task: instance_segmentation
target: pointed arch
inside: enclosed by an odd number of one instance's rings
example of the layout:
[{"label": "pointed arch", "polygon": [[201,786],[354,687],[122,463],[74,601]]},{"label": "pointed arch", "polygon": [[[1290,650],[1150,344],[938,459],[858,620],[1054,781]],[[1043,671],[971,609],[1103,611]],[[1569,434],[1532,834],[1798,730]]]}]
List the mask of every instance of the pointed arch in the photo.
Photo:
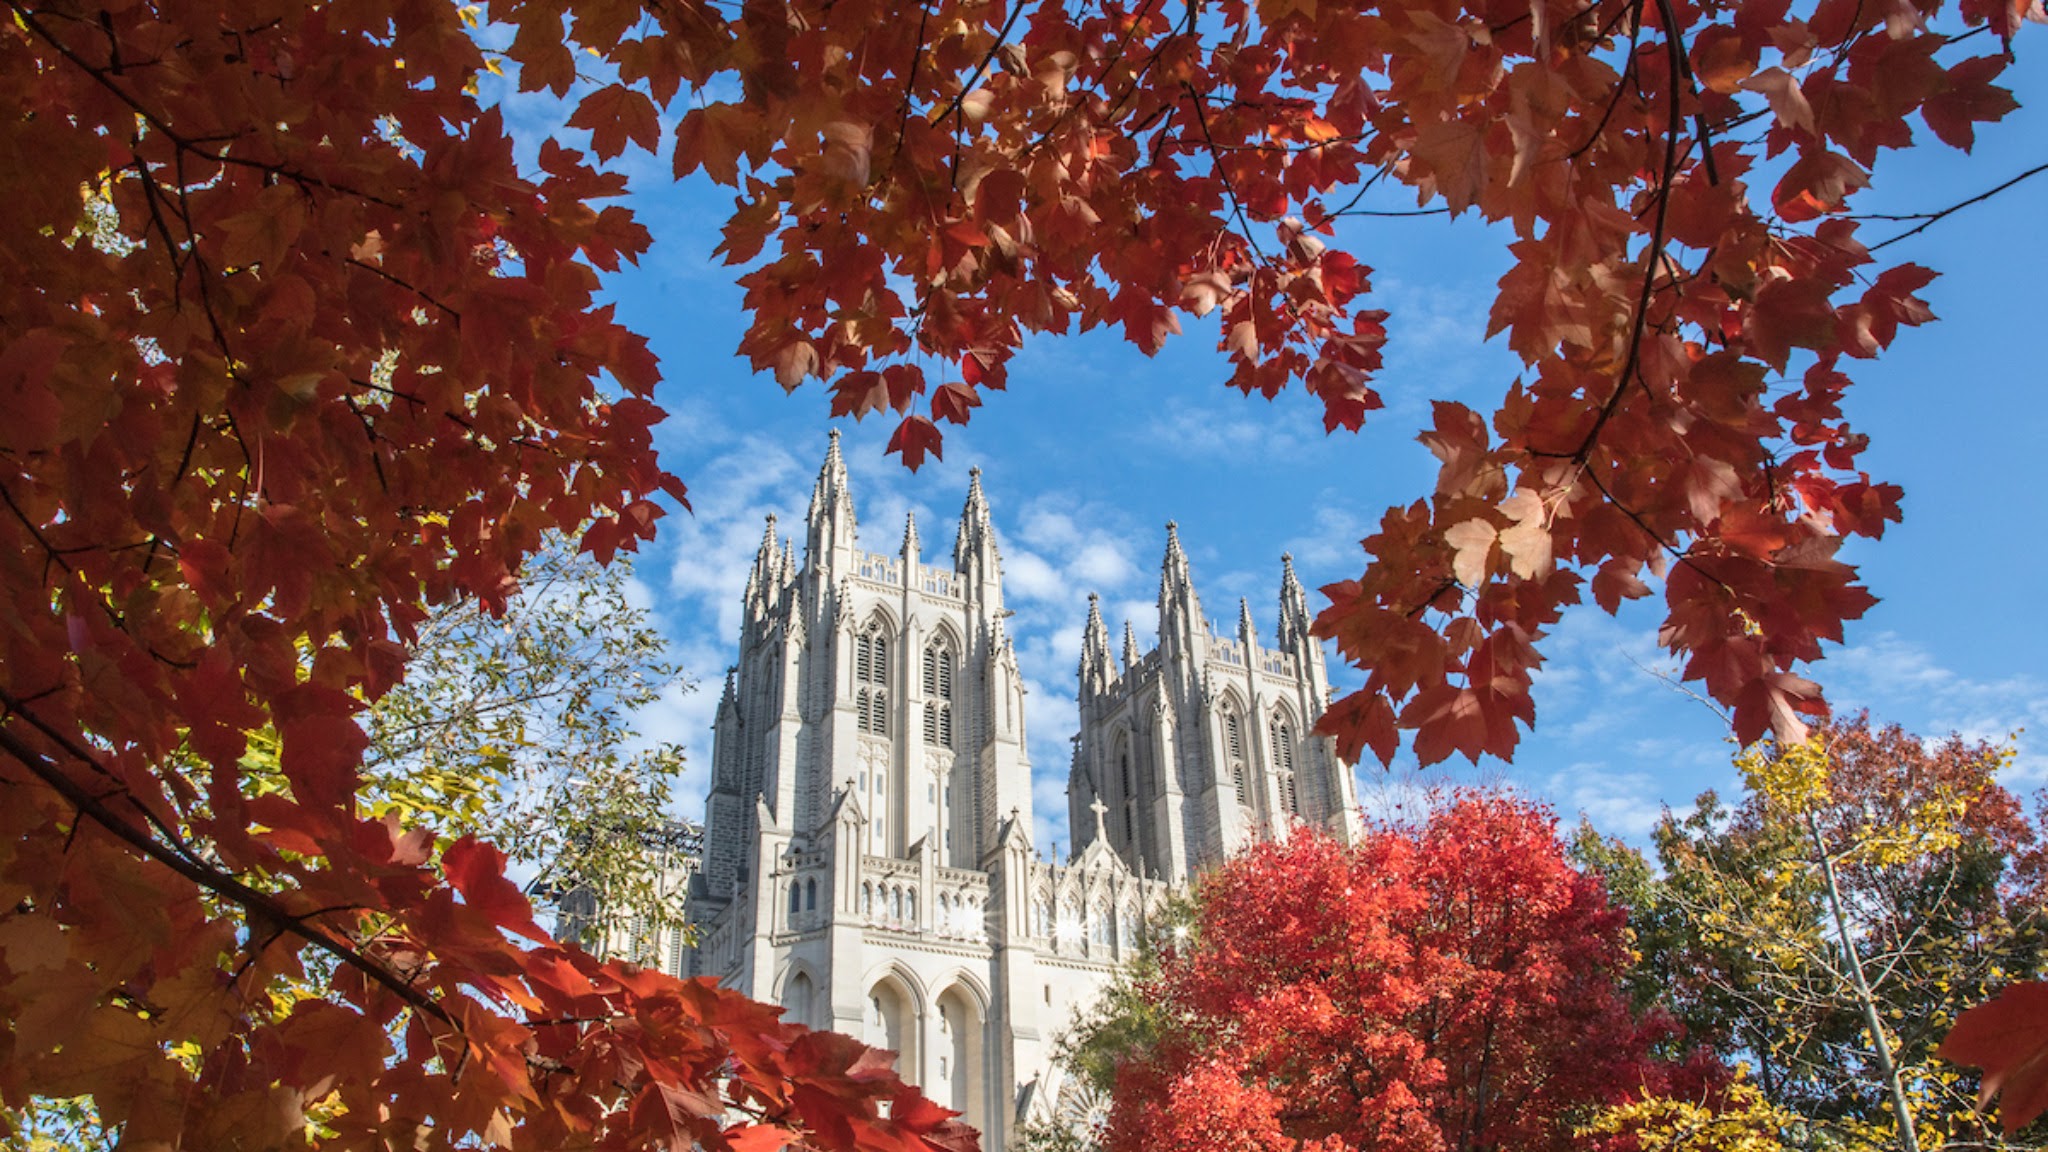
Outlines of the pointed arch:
[{"label": "pointed arch", "polygon": [[941,616],[931,625],[930,634],[931,640],[942,641],[949,645],[955,653],[963,652],[966,646],[963,635],[955,621],[947,616]]},{"label": "pointed arch", "polygon": [[805,962],[793,960],[780,971],[773,998],[785,1008],[787,1020],[810,1027],[818,1027],[820,1023],[818,1008],[819,990],[824,986]]},{"label": "pointed arch", "polygon": [[864,981],[867,991],[863,1025],[863,1039],[872,1046],[896,1052],[898,1073],[913,1079],[921,1077],[921,1052],[919,1041],[926,1015],[927,998],[922,984],[910,969],[898,962],[890,961],[870,970]]},{"label": "pointed arch", "polygon": [[1234,692],[1226,691],[1218,708],[1218,721],[1225,768],[1233,785],[1237,803],[1242,806],[1252,806],[1247,769],[1247,746],[1245,722],[1245,710]]},{"label": "pointed arch", "polygon": [[985,1125],[992,1081],[987,1066],[989,1014],[987,994],[963,972],[936,982],[942,990],[931,1000],[938,1018],[939,1044],[933,1064],[933,1086],[941,1094],[937,1097],[962,1115],[963,1120],[974,1126]]},{"label": "pointed arch", "polygon": [[853,644],[853,673],[858,730],[880,736],[888,736],[890,670],[895,630],[891,617],[878,606],[855,632]]},{"label": "pointed arch", "polygon": [[1111,739],[1112,771],[1117,782],[1119,800],[1118,805],[1123,849],[1134,859],[1138,849],[1136,813],[1138,804],[1136,770],[1134,760],[1136,743],[1128,721],[1119,721]]},{"label": "pointed arch", "polygon": [[942,622],[924,647],[920,664],[922,694],[925,700],[923,719],[923,736],[927,744],[949,748],[954,746],[954,715],[961,649],[948,626]]},{"label": "pointed arch", "polygon": [[1299,731],[1288,708],[1282,702],[1274,708],[1269,725],[1269,733],[1272,765],[1279,788],[1282,809],[1286,814],[1299,817],[1301,813],[1297,775],[1297,735]]}]

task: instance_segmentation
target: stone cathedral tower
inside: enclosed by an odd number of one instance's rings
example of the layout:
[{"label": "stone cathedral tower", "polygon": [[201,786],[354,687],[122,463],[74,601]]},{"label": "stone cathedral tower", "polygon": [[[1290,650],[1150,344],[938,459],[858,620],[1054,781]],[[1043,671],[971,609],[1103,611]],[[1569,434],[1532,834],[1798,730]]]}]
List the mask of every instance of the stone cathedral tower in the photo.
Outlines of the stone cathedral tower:
[{"label": "stone cathedral tower", "polygon": [[770,519],[746,586],[739,650],[716,715],[702,867],[692,879],[687,909],[697,940],[680,967],[787,1009],[793,1019],[897,1051],[899,1072],[982,1130],[985,1150],[1004,1152],[1027,1119],[1081,1120],[1091,1104],[1051,1061],[1056,1037],[1131,952],[1145,915],[1175,885],[1252,837],[1308,820],[1349,836],[1357,826],[1349,774],[1324,741],[1306,735],[1328,699],[1322,663],[1290,565],[1283,588],[1280,648],[1260,649],[1246,616],[1237,641],[1218,638],[1201,615],[1178,541],[1170,529],[1157,651],[1140,656],[1126,629],[1124,669],[1118,675],[1098,611],[1092,607],[1081,669],[1082,724],[1069,788],[1076,851],[1068,862],[1043,860],[1032,844],[1031,768],[1026,751],[1023,682],[1005,625],[1001,558],[977,471],[970,482],[949,564],[925,564],[914,519],[893,555],[865,551],[835,431],[810,501],[801,556]]},{"label": "stone cathedral tower", "polygon": [[1324,654],[1312,635],[1304,593],[1289,558],[1284,556],[1275,647],[1261,646],[1248,604],[1241,600],[1235,638],[1219,636],[1204,616],[1174,524],[1169,523],[1160,583],[1156,648],[1140,654],[1129,622],[1124,625],[1122,667],[1118,668],[1098,603],[1091,597],[1079,671],[1081,724],[1067,794],[1077,850],[1105,836],[1112,851],[1139,874],[1181,884],[1257,838],[1280,836],[1297,823],[1319,827],[1347,843],[1362,830],[1352,770],[1337,757],[1333,740],[1311,735],[1329,700]]}]

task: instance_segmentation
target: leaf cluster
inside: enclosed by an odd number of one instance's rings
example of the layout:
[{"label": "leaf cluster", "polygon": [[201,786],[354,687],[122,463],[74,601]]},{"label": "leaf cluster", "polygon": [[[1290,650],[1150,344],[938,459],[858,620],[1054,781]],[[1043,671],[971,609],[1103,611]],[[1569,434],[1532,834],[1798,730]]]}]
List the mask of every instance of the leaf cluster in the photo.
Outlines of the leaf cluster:
[{"label": "leaf cluster", "polygon": [[1259,846],[1216,870],[1193,897],[1191,931],[1160,950],[1156,971],[1107,1009],[1129,1018],[1082,1029],[1082,1053],[1114,1065],[1114,1102],[1107,1139],[1109,1148],[1258,1148],[1299,1144],[1324,1149],[1479,1147],[1577,1148],[1573,1124],[1594,1109],[1625,1103],[1641,1091],[1712,1091],[1718,1072],[1653,1059],[1649,1048],[1666,1025],[1630,1007],[1621,982],[1628,963],[1620,913],[1609,906],[1599,884],[1569,867],[1548,813],[1503,795],[1463,794],[1446,801],[1418,825],[1377,827],[1348,848],[1305,831],[1280,844]]},{"label": "leaf cluster", "polygon": [[[2010,752],[1984,742],[1924,743],[1895,726],[1879,729],[1864,716],[1823,727],[1803,746],[1751,750],[1739,762],[1752,786],[1734,809],[1707,793],[1684,818],[1668,815],[1656,833],[1657,871],[1632,851],[1582,829],[1576,851],[1629,909],[1633,946],[1640,955],[1636,994],[1661,998],[1684,1025],[1684,1043],[1706,1045],[1725,1060],[1749,1063],[1765,1100],[1801,1118],[1788,1147],[1897,1143],[1897,1125],[1865,1005],[1878,1021],[1921,1141],[1993,1141],[1976,1111],[1977,1078],[1937,1058],[1935,1050],[1959,1013],[2011,981],[2034,977],[2048,961],[2048,925],[2014,865],[2037,845],[2039,830],[1996,779]],[[1841,902],[1843,922],[1835,922],[1829,877]]]},{"label": "leaf cluster", "polygon": [[[1770,728],[1791,745],[1821,701],[1797,670],[1872,602],[1838,548],[1897,519],[1899,491],[1863,471],[1846,368],[1927,319],[1924,267],[1882,267],[1848,209],[1886,152],[1931,136],[1960,149],[2014,106],[1998,83],[2027,0],[1961,0],[1951,36],[1943,7],[1834,0],[1477,0],[1361,7],[1288,0],[1129,7],[929,0],[912,14],[876,0],[489,3],[9,0],[0,32],[0,156],[33,157],[0,177],[0,799],[0,1093],[8,1101],[84,1098],[133,1145],[299,1144],[315,1114],[334,1146],[758,1145],[794,1132],[822,1144],[913,1148],[950,1130],[866,1056],[797,1034],[713,990],[593,962],[546,940],[495,850],[361,810],[364,707],[390,694],[435,610],[461,601],[506,613],[526,559],[560,531],[602,562],[638,545],[686,491],[654,458],[656,360],[598,296],[600,276],[647,250],[610,160],[673,134],[677,175],[703,170],[738,196],[723,239],[751,316],[739,350],[786,386],[829,378],[839,414],[895,413],[893,448],[914,466],[999,388],[1026,334],[1109,326],[1151,352],[1190,315],[1213,317],[1234,387],[1268,396],[1298,382],[1321,401],[1326,428],[1356,428],[1373,408],[1386,327],[1363,263],[1329,240],[1377,187],[1502,223],[1514,258],[1489,321],[1527,365],[1495,414],[1444,402],[1422,437],[1441,464],[1432,492],[1382,518],[1360,579],[1333,586],[1318,629],[1370,675],[1327,719],[1347,754],[1512,752],[1546,631],[1587,593],[1607,612],[1665,583],[1664,641],[1750,738]],[[404,741],[397,759],[423,768],[410,810],[460,821],[482,801],[447,758],[510,773],[525,733],[467,746]],[[524,165],[482,78],[570,98],[589,151],[546,140]],[[1252,1096],[1218,1094],[1245,1125],[1295,1124]],[[322,995],[279,1007],[267,990],[303,978]]]},{"label": "leaf cluster", "polygon": [[[644,251],[648,233],[615,204],[625,180],[555,142],[520,164],[502,114],[477,98],[490,66],[467,11],[453,4],[10,0],[0,31],[0,151],[9,212],[0,219],[0,886],[0,1102],[40,1123],[39,1102],[80,1100],[81,1116],[130,1147],[772,1147],[799,1140],[916,1152],[961,1137],[957,1127],[856,1042],[797,1029],[734,994],[595,958],[549,939],[499,851],[461,828],[506,794],[537,809],[548,791],[519,792],[519,772],[564,748],[563,770],[596,770],[617,741],[631,680],[573,689],[516,723],[490,708],[437,725],[427,712],[468,703],[463,676],[428,674],[391,704],[387,769],[365,793],[363,712],[393,692],[428,627],[451,621],[482,639],[521,594],[576,597],[573,581],[545,593],[527,559],[562,532],[601,563],[634,548],[686,491],[654,458],[656,360],[597,297],[599,274]],[[578,624],[560,635],[510,636],[494,691],[531,697],[552,681],[525,638],[622,659],[633,652]],[[513,56],[570,60],[560,5],[502,10],[528,31]],[[640,10],[580,2],[576,35],[617,44]],[[519,848],[553,856],[580,833],[550,844],[531,810]]]},{"label": "leaf cluster", "polygon": [[641,748],[631,717],[673,688],[689,689],[647,613],[628,599],[629,563],[598,564],[564,536],[552,536],[523,566],[521,591],[497,617],[465,604],[440,607],[421,624],[404,681],[367,709],[364,798],[369,811],[432,824],[444,838],[473,833],[504,848],[530,896],[553,905],[578,892],[576,926],[594,944],[637,918],[648,933],[681,925],[680,888],[668,880],[677,852],[664,842],[674,822],[664,810],[685,765],[680,747],[664,744]]}]

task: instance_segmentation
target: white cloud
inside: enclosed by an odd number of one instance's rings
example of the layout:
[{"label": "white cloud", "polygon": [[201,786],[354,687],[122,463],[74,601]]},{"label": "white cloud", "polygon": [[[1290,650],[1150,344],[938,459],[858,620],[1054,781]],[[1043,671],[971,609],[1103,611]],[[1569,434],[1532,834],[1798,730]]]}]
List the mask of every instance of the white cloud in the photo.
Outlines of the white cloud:
[{"label": "white cloud", "polygon": [[[1056,839],[1063,854],[1072,844],[1067,817],[1066,787],[1071,764],[1071,738],[1077,727],[1078,701],[1071,690],[1055,687],[1025,674],[1027,735],[1033,770],[1033,844],[1043,853],[1050,856]],[[1020,652],[1020,663],[1028,667],[1049,667],[1041,663],[1025,663]]]},{"label": "white cloud", "polygon": [[1897,723],[1924,737],[1937,740],[1953,732],[1968,741],[2014,742],[2017,756],[2005,782],[2010,786],[2026,788],[2048,784],[2048,757],[2035,733],[2048,731],[2048,682],[2029,674],[1977,680],[1951,670],[1926,649],[1891,632],[1882,632],[1834,652],[1814,670],[1825,686],[1838,716],[1867,707],[1879,723]]},{"label": "white cloud", "polygon": [[1575,815],[1582,814],[1604,835],[1617,835],[1639,844],[1645,841],[1660,819],[1666,803],[1661,791],[1661,780],[1644,770],[1614,770],[1599,762],[1581,762],[1549,777],[1542,789],[1558,810],[1561,820],[1568,828]]},{"label": "white cloud", "polygon": [[1229,409],[1216,405],[1176,407],[1158,416],[1143,428],[1139,435],[1147,444],[1175,455],[1228,460],[1233,456],[1248,460],[1268,460],[1287,457],[1301,451],[1308,444],[1299,432],[1301,424],[1294,409],[1274,406],[1263,409],[1247,409],[1241,397],[1226,397],[1226,401],[1234,401]]},{"label": "white cloud", "polygon": [[1092,589],[1118,588],[1136,576],[1137,569],[1129,555],[1128,545],[1123,540],[1106,537],[1096,537],[1075,552],[1069,564],[1069,570],[1079,583]]},{"label": "white cloud", "polygon": [[1121,659],[1122,628],[1125,621],[1131,625],[1137,643],[1141,651],[1147,651],[1156,646],[1157,634],[1158,600],[1154,597],[1145,599],[1130,598],[1104,602],[1103,612],[1112,632],[1112,640],[1117,654]]},{"label": "white cloud", "polygon": [[1447,284],[1383,277],[1375,285],[1373,305],[1389,310],[1386,367],[1377,380],[1388,409],[1380,418],[1405,421],[1425,413],[1429,401],[1480,389],[1500,390],[1513,377],[1520,363],[1501,338],[1485,340],[1492,296],[1491,287],[1477,281]]},{"label": "white cloud", "polygon": [[1319,501],[1314,513],[1313,528],[1307,533],[1288,542],[1285,549],[1295,557],[1298,569],[1334,570],[1352,574],[1362,570],[1367,557],[1357,543],[1372,532],[1366,521],[1338,500],[1327,498]]},{"label": "white cloud", "polygon": [[1051,563],[1031,551],[1015,550],[1003,558],[1003,583],[1006,600],[1013,602],[1030,601],[1064,601],[1067,597],[1066,584],[1060,573]]},{"label": "white cloud", "polygon": [[1056,775],[1042,771],[1035,773],[1033,780],[1033,824],[1031,832],[1033,847],[1044,857],[1053,858],[1056,852],[1061,860],[1071,853],[1073,839],[1069,825],[1066,786],[1066,773],[1064,768]]}]

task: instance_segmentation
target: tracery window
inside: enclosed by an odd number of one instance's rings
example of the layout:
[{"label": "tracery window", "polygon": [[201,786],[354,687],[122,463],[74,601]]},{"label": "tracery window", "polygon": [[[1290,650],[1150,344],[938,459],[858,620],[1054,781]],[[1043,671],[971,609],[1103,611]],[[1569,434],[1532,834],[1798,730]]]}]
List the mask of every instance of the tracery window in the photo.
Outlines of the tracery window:
[{"label": "tracery window", "polygon": [[1283,807],[1290,814],[1299,814],[1298,796],[1296,783],[1294,742],[1290,724],[1283,716],[1275,716],[1271,729],[1274,763],[1279,783]]},{"label": "tracery window", "polygon": [[884,736],[888,735],[887,714],[889,642],[878,619],[857,636],[855,642],[855,669],[857,721],[860,731]]},{"label": "tracery window", "polygon": [[1246,775],[1244,753],[1244,737],[1242,717],[1233,708],[1226,706],[1223,716],[1225,754],[1228,761],[1238,804],[1250,806],[1250,797]]},{"label": "tracery window", "polygon": [[926,701],[923,714],[924,739],[926,743],[947,747],[953,746],[954,726],[953,715],[955,672],[955,659],[950,647],[944,639],[936,639],[923,651],[922,686]]}]

